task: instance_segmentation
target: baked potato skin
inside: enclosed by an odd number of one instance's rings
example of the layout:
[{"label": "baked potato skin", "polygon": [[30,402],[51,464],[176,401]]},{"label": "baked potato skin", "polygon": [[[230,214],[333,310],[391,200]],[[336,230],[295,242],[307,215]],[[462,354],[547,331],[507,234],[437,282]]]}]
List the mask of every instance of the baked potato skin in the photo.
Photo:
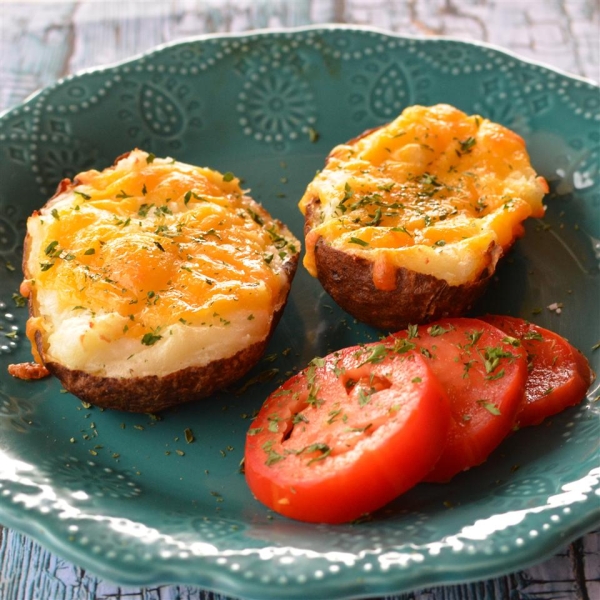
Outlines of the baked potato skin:
[{"label": "baked potato skin", "polygon": [[[44,366],[58,379],[66,390],[82,400],[98,407],[135,413],[154,413],[183,404],[207,398],[214,393],[231,385],[244,376],[260,359],[264,353],[272,335],[283,314],[293,279],[298,266],[299,254],[295,254],[284,266],[288,280],[288,286],[282,290],[280,301],[281,307],[274,315],[268,336],[261,341],[245,348],[233,356],[213,361],[204,366],[190,367],[176,371],[165,376],[152,376],[119,378],[98,376],[81,370],[71,369],[62,364],[45,360],[44,343],[40,331],[35,332],[35,346]],[[35,317],[37,313],[33,297],[29,297],[29,313]]]},{"label": "baked potato skin", "polygon": [[[514,132],[476,116],[470,117],[447,105],[408,108],[395,122],[369,130],[332,149],[325,161],[324,168],[309,185],[299,203],[300,211],[304,214],[305,266],[338,305],[358,320],[382,330],[400,330],[411,324],[425,323],[445,317],[458,317],[470,310],[485,291],[501,258],[524,232],[521,222],[529,216],[540,217],[545,213],[540,199],[548,190],[546,182],[534,173],[528,161],[524,141]],[[422,115],[430,128],[419,131]],[[427,215],[420,226],[414,212]],[[438,217],[441,207],[452,209]],[[525,191],[519,197],[517,180]],[[510,173],[502,172],[508,163]],[[446,262],[432,260],[443,256]],[[426,138],[432,147],[421,143]],[[405,258],[414,247],[416,252]],[[393,145],[399,140],[400,150]]]},{"label": "baked potato skin", "polygon": [[155,413],[175,406],[205,398],[243,376],[260,358],[266,347],[266,342],[258,343],[241,351],[233,357],[214,361],[203,367],[189,367],[162,377],[153,376],[122,378],[101,377],[78,370],[72,370],[57,363],[45,363],[48,370],[60,380],[65,389],[82,400],[102,408],[138,413]]},{"label": "baked potato skin", "polygon": [[[138,413],[154,413],[182,404],[206,398],[218,391],[228,388],[245,375],[256,365],[265,351],[273,333],[283,314],[300,258],[300,252],[287,253],[281,265],[282,284],[273,298],[274,310],[264,337],[244,347],[232,355],[217,358],[205,364],[188,366],[165,374],[139,375],[132,371],[131,376],[117,376],[103,375],[69,366],[55,360],[48,350],[48,340],[44,329],[37,326],[36,320],[44,320],[38,301],[38,286],[35,282],[35,274],[31,270],[31,258],[34,245],[32,237],[28,231],[24,240],[24,249],[22,265],[24,276],[21,292],[28,300],[29,319],[27,333],[32,345],[32,351],[35,362],[14,366],[12,375],[28,379],[26,367],[38,366],[57,378],[66,390],[86,402],[102,408]],[[56,192],[43,208],[34,212],[32,216],[37,217],[52,207],[55,199],[65,192],[71,192],[79,183],[76,177],[73,181],[66,179],[60,182]],[[271,221],[278,230],[291,235],[283,223],[276,219]],[[269,218],[268,213],[259,205],[255,205],[257,214]],[[129,155],[128,153],[116,159],[115,163]]]},{"label": "baked potato skin", "polygon": [[401,267],[395,269],[395,290],[379,290],[373,283],[373,261],[333,248],[321,237],[315,245],[315,259],[321,285],[339,306],[360,321],[384,331],[399,331],[411,324],[426,323],[442,318],[463,315],[471,308],[484,292],[493,274],[497,247],[490,249],[490,266],[478,280],[457,286],[451,286],[445,281],[432,276]]},{"label": "baked potato skin", "polygon": [[[213,361],[201,367],[189,367],[161,377],[153,376],[121,378],[96,376],[81,370],[74,370],[54,362],[44,362],[45,366],[61,383],[66,390],[86,402],[102,408],[135,413],[156,413],[180,405],[204,399],[216,392],[225,389],[243,377],[258,362],[265,351],[271,336],[283,313],[284,306],[274,316],[269,336],[262,341],[245,348],[233,356]],[[42,350],[41,334],[37,333],[36,340],[38,351]],[[292,277],[296,267],[290,263],[289,267]]]}]

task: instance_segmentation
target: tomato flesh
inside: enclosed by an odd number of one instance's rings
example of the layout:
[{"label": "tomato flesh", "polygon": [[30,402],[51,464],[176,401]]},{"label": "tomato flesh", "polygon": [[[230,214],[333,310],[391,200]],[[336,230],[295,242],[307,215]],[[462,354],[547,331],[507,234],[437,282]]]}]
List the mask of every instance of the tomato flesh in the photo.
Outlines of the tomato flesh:
[{"label": "tomato flesh", "polygon": [[477,319],[452,318],[413,328],[394,334],[388,339],[397,345],[414,346],[427,358],[428,364],[448,394],[452,418],[445,448],[438,462],[424,480],[431,482],[446,482],[460,472],[482,463],[512,430],[516,414],[522,400],[527,374],[527,365],[524,351],[506,342],[506,334],[490,324]]},{"label": "tomato flesh", "polygon": [[420,481],[433,467],[443,450],[450,422],[450,410],[447,396],[422,356],[413,352],[395,352],[390,345],[376,343],[348,348],[312,362],[307,368],[286,382],[266,400],[247,435],[245,453],[245,473],[248,484],[255,497],[271,509],[290,518],[311,522],[340,523],[354,520],[381,507]]},{"label": "tomato flesh", "polygon": [[519,318],[506,316],[490,315],[483,319],[502,330],[507,334],[519,340],[527,354],[529,362],[528,366],[529,370],[525,390],[525,396],[516,416],[516,424],[521,427],[539,424],[548,417],[558,413],[568,407],[578,404],[584,397],[592,379],[592,373],[586,358],[570,344],[567,340],[555,333]]}]

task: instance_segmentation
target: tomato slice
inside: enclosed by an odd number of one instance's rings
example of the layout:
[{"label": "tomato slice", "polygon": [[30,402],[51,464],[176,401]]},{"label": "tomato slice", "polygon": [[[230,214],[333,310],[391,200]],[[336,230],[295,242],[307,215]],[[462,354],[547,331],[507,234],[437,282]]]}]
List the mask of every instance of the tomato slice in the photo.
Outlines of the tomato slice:
[{"label": "tomato slice", "polygon": [[395,347],[417,348],[428,360],[428,364],[446,391],[450,401],[452,419],[445,448],[438,462],[424,480],[431,482],[445,482],[460,472],[482,463],[512,430],[516,414],[522,400],[527,374],[527,365],[524,350],[506,342],[506,334],[490,324],[477,319],[461,318],[452,318],[438,321],[432,324],[410,327],[406,330],[392,335],[388,340],[395,340]]},{"label": "tomato slice", "polygon": [[585,357],[560,335],[519,318],[499,315],[490,315],[483,318],[509,335],[518,339],[527,353],[529,371],[525,389],[525,396],[516,417],[516,422],[519,427],[523,427],[538,424],[548,417],[558,413],[570,406],[576,405],[583,399],[592,380],[592,372]]},{"label": "tomato slice", "polygon": [[421,355],[411,352],[396,352],[388,345],[376,343],[352,347],[312,361],[308,367],[285,383],[266,400],[247,434],[245,452],[245,473],[248,484],[257,499],[273,510],[290,518],[311,522],[340,523],[354,520],[381,507],[417,483],[430,471],[442,452],[450,421],[449,403],[444,391]]}]

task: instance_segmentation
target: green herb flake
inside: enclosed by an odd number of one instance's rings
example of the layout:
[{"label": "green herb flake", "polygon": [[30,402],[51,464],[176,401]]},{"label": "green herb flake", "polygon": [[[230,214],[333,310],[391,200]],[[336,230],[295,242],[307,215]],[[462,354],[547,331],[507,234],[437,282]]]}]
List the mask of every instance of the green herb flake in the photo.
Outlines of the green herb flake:
[{"label": "green herb flake", "polygon": [[12,294],[12,299],[16,307],[25,307],[27,304],[27,299],[18,292],[16,292]]},{"label": "green herb flake", "polygon": [[320,136],[320,134],[312,127],[308,127],[308,132],[309,140],[311,143],[315,143],[319,140]]},{"label": "green herb flake", "polygon": [[90,200],[91,198],[91,196],[83,192],[76,190],[74,190],[74,193],[80,196],[85,200]]},{"label": "green herb flake", "polygon": [[162,336],[155,333],[150,332],[143,335],[141,342],[144,345],[151,346],[153,345],[161,339],[162,339]]},{"label": "green herb flake", "polygon": [[418,325],[416,324],[409,324],[407,328],[408,338],[409,340],[414,338],[418,338],[419,336],[418,329]]},{"label": "green herb flake", "polygon": [[44,252],[46,256],[54,256],[61,251],[57,251],[58,241],[54,240],[55,241],[50,242],[46,248]]},{"label": "green herb flake", "polygon": [[506,351],[501,347],[486,347],[483,354],[484,362],[485,369],[487,374],[491,373],[496,369],[500,362],[501,358],[507,358],[511,359],[516,357],[511,353]]},{"label": "green herb flake", "polygon": [[284,459],[285,457],[286,456],[282,455],[271,449],[270,448],[267,452],[267,458],[265,462],[266,467],[267,466],[271,466],[276,463]]},{"label": "green herb flake", "polygon": [[506,343],[515,347],[519,347],[521,342],[518,338],[515,338],[511,336],[505,336],[502,341]]},{"label": "green herb flake", "polygon": [[472,149],[475,145],[477,140],[473,137],[471,136],[466,139],[462,141],[459,141],[460,146],[460,150],[461,154],[470,153]]},{"label": "green herb flake", "polygon": [[442,326],[438,324],[434,324],[436,325],[433,325],[427,329],[427,333],[433,337],[441,336],[442,335],[451,331],[454,329],[451,325],[447,328],[446,329]]},{"label": "green herb flake", "polygon": [[526,340],[543,341],[543,337],[539,332],[534,330],[531,330],[527,332],[522,336],[524,340]]},{"label": "green herb flake", "polygon": [[93,248],[88,248],[84,253],[84,255],[94,255],[95,253],[95,249]]},{"label": "green herb flake", "polygon": [[235,177],[233,173],[231,172],[227,172],[223,174],[222,180],[225,182],[231,182]]},{"label": "green herb flake", "polygon": [[156,157],[154,153],[148,153],[148,155],[146,158],[147,165],[153,163]]},{"label": "green herb flake", "polygon": [[55,207],[53,210],[52,208],[51,214],[56,220],[60,220],[60,216],[57,209]]},{"label": "green herb flake", "polygon": [[477,405],[478,404],[487,410],[491,414],[495,416],[497,416],[501,415],[501,412],[496,405],[490,402],[489,400],[485,399],[479,399],[481,400],[477,400]]},{"label": "green herb flake", "polygon": [[365,247],[365,246],[369,246],[369,243],[359,238],[355,237],[350,237],[350,238],[349,242],[352,243]]},{"label": "green herb flake", "polygon": [[497,373],[493,374],[491,374],[485,377],[486,380],[496,380],[500,379],[505,376],[505,371],[504,369],[500,369]]},{"label": "green herb flake", "polygon": [[394,345],[392,349],[394,353],[401,354],[406,353],[411,351],[416,348],[416,344],[413,343],[404,338],[395,338]]},{"label": "green herb flake", "polygon": [[384,344],[378,344],[373,347],[368,357],[362,362],[360,366],[368,363],[375,364],[383,361],[387,357],[388,353],[388,347]]},{"label": "green herb flake", "polygon": [[152,204],[145,203],[141,204],[138,210],[138,216],[142,217],[146,217],[147,216],[150,209],[155,205]]}]

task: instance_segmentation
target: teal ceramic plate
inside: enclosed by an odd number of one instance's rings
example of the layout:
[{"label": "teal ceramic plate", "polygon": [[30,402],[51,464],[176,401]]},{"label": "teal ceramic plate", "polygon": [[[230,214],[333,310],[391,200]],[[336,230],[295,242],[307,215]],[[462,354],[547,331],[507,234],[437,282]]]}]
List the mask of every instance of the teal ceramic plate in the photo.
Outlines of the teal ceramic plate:
[{"label": "teal ceramic plate", "polygon": [[[524,316],[569,338],[599,368],[600,351],[592,351],[600,333],[599,288],[600,188],[599,87],[488,47],[444,39],[411,39],[357,29],[339,27],[195,39],[170,45],[122,64],[67,77],[0,118],[0,300],[0,521],[33,536],[52,550],[106,578],[126,584],[178,582],[251,598],[341,598],[390,593],[426,585],[487,578],[538,562],[599,523],[599,410],[596,387],[585,402],[543,425],[513,434],[484,466],[463,474],[447,485],[420,485],[365,522],[341,526],[306,525],[272,514],[253,499],[238,468],[251,415],[280,382],[315,356],[350,344],[377,339],[379,332],[360,325],[340,310],[303,269],[298,270],[287,309],[263,361],[236,388],[201,403],[162,414],[162,420],[89,408],[63,391],[55,379],[27,383],[7,376],[7,364],[31,359],[24,331],[26,311],[13,296],[19,285],[23,233],[27,216],[46,201],[60,179],[91,167],[102,168],[133,147],[238,174],[261,202],[300,236],[303,228],[296,202],[332,146],[391,119],[407,105],[446,102],[504,123],[526,138],[535,167],[551,184],[546,218],[531,222],[474,313],[488,311]],[[184,429],[192,428],[196,441],[186,444]],[[562,312],[547,309],[558,302]]]}]

